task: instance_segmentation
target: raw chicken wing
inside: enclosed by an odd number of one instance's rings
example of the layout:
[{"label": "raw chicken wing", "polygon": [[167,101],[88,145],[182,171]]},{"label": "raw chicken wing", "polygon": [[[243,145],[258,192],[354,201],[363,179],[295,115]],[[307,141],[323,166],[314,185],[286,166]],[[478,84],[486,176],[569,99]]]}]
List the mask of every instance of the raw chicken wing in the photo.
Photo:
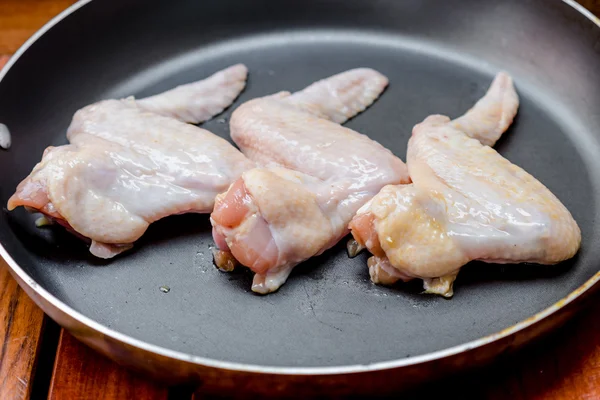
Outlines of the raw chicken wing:
[{"label": "raw chicken wing", "polygon": [[226,190],[233,181],[254,164],[229,143],[210,132],[184,122],[199,122],[221,111],[234,101],[245,85],[247,70],[244,65],[235,65],[202,81],[182,86],[165,93],[144,99],[105,100],[88,106],[76,112],[67,133],[70,144],[46,149],[41,160],[26,179],[22,181],[8,203],[9,210],[22,206],[39,211],[81,236],[91,240],[90,250],[96,257],[109,258],[129,248],[146,230],[150,223],[169,215],[191,212],[207,213],[212,210],[216,195]]},{"label": "raw chicken wing", "polygon": [[360,246],[366,247],[373,255],[368,261],[370,276],[374,283],[391,284],[399,280],[423,279],[426,291],[450,297],[453,293],[452,284],[461,267],[473,259],[493,263],[527,263],[554,264],[574,256],[580,245],[581,237],[579,228],[567,209],[542,183],[486,145],[494,143],[512,121],[518,107],[518,97],[507,74],[500,74],[485,97],[466,115],[453,121],[444,116],[434,115],[415,126],[408,146],[407,163],[413,184],[387,186],[368,203],[361,208],[350,224],[353,236]]},{"label": "raw chicken wing", "polygon": [[293,267],[310,257],[320,254],[335,244],[348,232],[347,225],[357,210],[383,187],[388,184],[408,182],[407,170],[403,162],[379,144],[365,136],[338,125],[368,107],[387,86],[388,79],[373,69],[354,69],[315,83],[302,91],[292,94],[285,92],[249,101],[238,108],[231,117],[231,136],[248,157],[263,167],[245,171],[224,195],[218,196],[211,218],[214,238],[220,250],[215,257],[217,264],[230,269],[233,258],[256,272],[251,290],[264,294],[277,290],[286,280]]}]

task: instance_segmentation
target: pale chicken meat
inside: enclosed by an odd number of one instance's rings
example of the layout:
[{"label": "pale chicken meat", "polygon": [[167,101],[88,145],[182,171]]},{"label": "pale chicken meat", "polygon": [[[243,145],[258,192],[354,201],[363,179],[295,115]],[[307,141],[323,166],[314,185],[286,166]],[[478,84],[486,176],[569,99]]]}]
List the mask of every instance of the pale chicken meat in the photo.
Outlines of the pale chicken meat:
[{"label": "pale chicken meat", "polygon": [[484,145],[493,146],[500,137],[510,126],[517,113],[519,105],[519,99],[517,94],[511,77],[506,72],[500,72],[496,76],[485,95],[469,110],[462,116],[452,121],[450,125],[470,137],[476,139]]},{"label": "pale chicken meat", "polygon": [[264,294],[275,291],[285,282],[293,268],[300,263],[329,249],[348,233],[348,222],[359,208],[386,185],[409,182],[405,164],[381,145],[366,136],[339,125],[373,103],[387,86],[388,79],[372,69],[355,69],[322,80],[294,94],[286,92],[252,100],[242,105],[233,113],[230,124],[232,138],[249,158],[261,166],[247,171],[226,192],[218,197],[211,217],[214,238],[220,250],[215,256],[216,264],[230,270],[234,259],[255,272],[252,291]]},{"label": "pale chicken meat", "polygon": [[447,116],[433,115],[414,127],[408,146],[407,163],[412,184],[387,186],[375,197],[361,208],[350,224],[353,236],[360,246],[366,247],[373,255],[368,261],[369,273],[374,283],[392,284],[399,280],[407,281],[416,278],[423,279],[426,291],[450,297],[453,293],[452,284],[462,266],[473,260],[495,263],[522,263],[555,264],[574,256],[579,249],[581,238],[579,227],[567,209],[544,185],[522,169],[507,160],[486,144],[493,144],[512,121],[518,107],[518,98],[509,76],[500,73],[485,97],[467,114],[453,122]]},{"label": "pale chicken meat", "polygon": [[196,124],[210,119],[214,116],[219,114],[235,100],[245,87],[248,71],[244,65],[239,64],[220,71],[205,79],[188,84],[183,85],[159,94],[141,99],[136,102],[138,107],[151,112],[176,119],[183,122]]},{"label": "pale chicken meat", "polygon": [[208,131],[185,122],[200,122],[219,113],[233,102],[246,85],[247,69],[242,65],[235,65],[201,81],[182,86],[162,94],[139,100],[133,98],[100,101],[76,112],[67,132],[68,145],[47,148],[41,160],[26,179],[22,181],[8,203],[9,210],[23,206],[43,213],[78,235],[91,241],[90,251],[97,257],[109,258],[129,248],[146,230],[150,223],[169,215],[185,213],[208,213],[212,211],[216,195],[226,190],[233,181],[255,165],[227,141]]}]

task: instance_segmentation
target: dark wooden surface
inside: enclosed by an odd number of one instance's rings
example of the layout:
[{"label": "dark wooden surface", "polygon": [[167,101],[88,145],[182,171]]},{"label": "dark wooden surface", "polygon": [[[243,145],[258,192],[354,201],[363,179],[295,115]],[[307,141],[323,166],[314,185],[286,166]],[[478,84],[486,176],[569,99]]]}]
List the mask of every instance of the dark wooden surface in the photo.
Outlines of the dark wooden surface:
[{"label": "dark wooden surface", "polygon": [[[53,400],[104,399],[205,399],[201,392],[193,394],[187,388],[167,388],[124,369],[81,344],[47,318],[18,286],[8,273],[4,262],[0,260],[0,376],[0,400],[49,398]],[[444,381],[431,383],[413,394],[406,394],[403,398],[465,398],[498,400],[505,399],[519,400],[600,399],[600,318],[600,299],[596,299],[591,306],[558,331],[515,354],[501,358],[489,367],[450,378]],[[25,40],[44,23],[74,2],[73,0],[0,0],[0,67],[4,64]],[[600,0],[580,0],[581,4],[600,16]],[[235,397],[243,397],[243,393],[237,393]]]}]

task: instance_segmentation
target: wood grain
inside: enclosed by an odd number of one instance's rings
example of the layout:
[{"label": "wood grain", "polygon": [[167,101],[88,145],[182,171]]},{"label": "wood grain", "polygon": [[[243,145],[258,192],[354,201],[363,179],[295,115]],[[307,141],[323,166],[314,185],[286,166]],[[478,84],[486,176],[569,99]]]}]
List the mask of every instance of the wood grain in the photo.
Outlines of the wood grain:
[{"label": "wood grain", "polygon": [[63,330],[60,338],[49,395],[49,400],[86,400],[90,399],[99,400],[125,399],[148,400],[168,400],[168,390],[160,385],[138,376],[102,356],[73,338],[70,334]]},{"label": "wood grain", "polygon": [[10,275],[4,261],[0,257],[0,341],[1,345],[0,356],[0,399],[7,400],[29,398],[32,388],[33,376],[36,364],[36,356],[41,340],[44,323],[44,314],[22,290]]}]

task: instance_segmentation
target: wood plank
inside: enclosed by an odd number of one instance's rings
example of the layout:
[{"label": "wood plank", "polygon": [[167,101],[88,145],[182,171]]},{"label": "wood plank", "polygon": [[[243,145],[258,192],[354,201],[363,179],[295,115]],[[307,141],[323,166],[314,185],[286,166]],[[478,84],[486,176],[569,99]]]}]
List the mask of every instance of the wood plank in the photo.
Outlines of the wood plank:
[{"label": "wood plank", "polygon": [[75,0],[0,0],[0,54],[12,54],[37,30],[56,15],[75,2]]},{"label": "wood plank", "polygon": [[0,399],[24,399],[29,398],[32,389],[33,375],[35,371],[37,351],[41,342],[44,323],[44,314],[18,285],[10,275],[4,260],[0,259],[0,342],[2,346],[0,352]]},{"label": "wood plank", "polygon": [[127,399],[146,400],[166,400],[168,396],[168,388],[139,376],[118,365],[79,342],[63,329],[60,339],[48,399],[53,400],[86,400],[90,399],[101,400]]}]

